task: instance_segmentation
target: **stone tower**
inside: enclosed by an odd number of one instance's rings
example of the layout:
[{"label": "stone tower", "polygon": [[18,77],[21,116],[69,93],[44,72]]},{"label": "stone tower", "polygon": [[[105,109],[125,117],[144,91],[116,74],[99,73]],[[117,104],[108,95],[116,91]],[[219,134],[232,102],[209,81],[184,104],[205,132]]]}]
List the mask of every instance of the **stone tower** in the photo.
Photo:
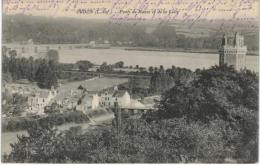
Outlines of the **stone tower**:
[{"label": "stone tower", "polygon": [[222,43],[219,49],[219,65],[221,66],[225,64],[229,66],[233,66],[234,68],[235,69],[239,71],[240,69],[244,69],[245,68],[245,64],[246,58],[247,48],[244,44],[244,37],[238,33],[234,33],[236,34],[231,36],[229,35],[223,35],[222,42]]}]

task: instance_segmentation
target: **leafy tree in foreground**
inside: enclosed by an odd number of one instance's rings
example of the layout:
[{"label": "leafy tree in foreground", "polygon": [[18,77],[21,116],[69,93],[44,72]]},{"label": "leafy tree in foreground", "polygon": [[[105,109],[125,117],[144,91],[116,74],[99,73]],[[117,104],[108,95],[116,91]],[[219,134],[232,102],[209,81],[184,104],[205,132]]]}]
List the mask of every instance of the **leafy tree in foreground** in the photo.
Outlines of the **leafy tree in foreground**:
[{"label": "leafy tree in foreground", "polygon": [[[256,74],[246,70],[242,70],[241,72],[237,72],[231,67],[224,66],[222,67],[213,67],[207,70],[197,71],[197,78],[189,83],[184,84],[179,83],[170,90],[165,93],[159,107],[160,111],[159,112],[161,118],[177,118],[186,117],[188,121],[196,121],[208,124],[215,119],[219,122],[225,122],[230,130],[223,130],[223,136],[226,136],[227,143],[226,148],[231,150],[233,149],[231,157],[246,162],[255,162],[257,159],[257,149],[258,111],[258,78]],[[239,133],[235,136],[231,136],[226,131],[235,131]]]},{"label": "leafy tree in foreground", "polygon": [[[119,135],[116,128],[99,130],[93,130],[84,134],[80,128],[73,128],[67,131],[60,132],[49,127],[40,127],[29,129],[29,136],[25,136],[19,137],[18,143],[12,145],[13,151],[6,157],[5,162],[25,162],[58,163],[72,162],[77,163],[140,163],[144,162],[149,163],[153,163],[208,162],[222,162],[229,150],[225,150],[224,146],[226,145],[221,132],[222,128],[226,126],[225,123],[217,123],[213,121],[211,125],[206,126],[201,123],[193,122],[189,122],[184,118],[178,119],[170,119],[152,122],[148,124],[143,120],[125,120]],[[232,136],[236,132],[230,132]]]}]

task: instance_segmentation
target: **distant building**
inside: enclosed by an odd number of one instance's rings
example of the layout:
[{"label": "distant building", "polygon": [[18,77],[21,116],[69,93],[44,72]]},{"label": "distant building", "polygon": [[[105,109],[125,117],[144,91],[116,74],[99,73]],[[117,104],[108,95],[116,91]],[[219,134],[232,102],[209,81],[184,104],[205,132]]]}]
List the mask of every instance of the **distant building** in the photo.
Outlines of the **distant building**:
[{"label": "distant building", "polygon": [[90,41],[87,47],[90,48],[105,49],[109,49],[111,45],[110,45],[109,41],[105,40],[103,41]]},{"label": "distant building", "polygon": [[225,65],[232,66],[237,70],[244,69],[246,65],[245,64],[246,58],[247,48],[244,44],[244,37],[238,33],[234,33],[236,34],[234,36],[226,35],[223,36],[222,41],[221,47],[219,49],[219,64],[220,66]]},{"label": "distant building", "polygon": [[126,72],[127,73],[132,72],[136,72],[140,71],[140,69],[132,68],[113,68],[113,71],[120,72]]},{"label": "distant building", "polygon": [[87,70],[90,71],[95,72],[98,71],[100,69],[100,65],[93,65],[92,67]]}]

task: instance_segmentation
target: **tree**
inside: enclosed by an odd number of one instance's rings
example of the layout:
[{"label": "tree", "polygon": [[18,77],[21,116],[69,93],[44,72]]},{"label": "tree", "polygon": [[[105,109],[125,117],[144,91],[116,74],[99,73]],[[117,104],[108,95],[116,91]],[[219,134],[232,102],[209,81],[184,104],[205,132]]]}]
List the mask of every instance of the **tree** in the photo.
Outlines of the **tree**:
[{"label": "tree", "polygon": [[[237,72],[231,67],[224,66],[222,67],[215,66],[207,70],[197,71],[197,78],[188,83],[183,83],[179,82],[170,90],[164,93],[159,108],[160,109],[159,114],[161,118],[179,118],[186,117],[188,121],[196,121],[204,123],[207,125],[215,120],[217,124],[224,122],[228,130],[225,129],[222,136],[227,138],[225,140],[228,145],[224,148],[232,150],[230,157],[246,162],[255,162],[257,159],[256,147],[251,147],[253,144],[257,147],[257,143],[256,136],[257,138],[258,118],[257,116],[258,112],[258,92],[258,78],[255,74],[247,70]],[[230,136],[231,132],[235,132],[234,136]]]},{"label": "tree", "polygon": [[150,82],[150,89],[152,93],[160,93],[165,91],[173,87],[175,83],[174,80],[175,79],[168,74],[170,73],[165,72],[162,68],[158,71],[160,72],[156,71],[155,71],[152,76]]},{"label": "tree", "polygon": [[150,65],[149,69],[148,69],[150,74],[152,74],[154,72],[154,68],[151,66]]},{"label": "tree", "polygon": [[40,65],[36,73],[36,81],[38,85],[40,88],[44,88],[51,89],[52,86],[57,87],[58,83],[57,80],[57,78],[55,70],[53,70],[55,67],[53,63],[51,62],[47,63],[47,61],[45,60],[43,60]]},{"label": "tree", "polygon": [[60,106],[55,102],[53,103],[49,106],[45,107],[44,112],[47,113],[52,114],[56,113],[60,113]]},{"label": "tree", "polygon": [[107,62],[103,62],[100,66],[100,71],[103,72],[108,72],[112,71],[112,66],[107,64]]},{"label": "tree", "polygon": [[21,115],[22,112],[25,112],[26,108],[28,108],[28,105],[27,98],[23,96],[18,94],[14,94],[13,97],[13,105],[12,103],[13,107],[13,114],[16,115]]},{"label": "tree", "polygon": [[35,162],[46,162],[44,163],[51,162],[65,162],[66,158],[63,154],[63,152],[58,152],[56,151],[61,151],[60,139],[62,138],[60,134],[55,129],[48,127],[47,128],[36,125],[32,125],[32,126],[28,131],[29,136],[18,136],[18,143],[14,144],[11,145],[12,149],[13,149],[9,157],[4,161],[10,161],[23,163],[28,162],[26,163]]},{"label": "tree", "polygon": [[153,33],[153,35],[157,38],[158,38],[157,46],[158,44],[160,47],[167,48],[175,48],[176,46],[176,32],[174,27],[172,26],[170,26],[166,24],[163,25],[159,26],[158,26],[156,30]]},{"label": "tree", "polygon": [[7,91],[5,91],[2,93],[2,97],[4,101],[5,99],[5,103],[2,107],[2,112],[5,114],[10,113],[15,116],[20,116],[24,111],[25,113],[26,108],[28,108],[28,105],[27,98],[19,94],[13,94],[13,95]]},{"label": "tree", "polygon": [[88,71],[89,68],[93,67],[93,64],[89,61],[79,61],[76,63],[78,66],[80,71]]},{"label": "tree", "polygon": [[48,61],[52,61],[56,63],[60,62],[59,61],[59,54],[57,50],[54,50],[52,49],[48,51],[47,54],[47,59]]},{"label": "tree", "polygon": [[124,66],[124,62],[122,61],[120,61],[116,63],[113,65],[113,67],[118,68],[123,68]]}]

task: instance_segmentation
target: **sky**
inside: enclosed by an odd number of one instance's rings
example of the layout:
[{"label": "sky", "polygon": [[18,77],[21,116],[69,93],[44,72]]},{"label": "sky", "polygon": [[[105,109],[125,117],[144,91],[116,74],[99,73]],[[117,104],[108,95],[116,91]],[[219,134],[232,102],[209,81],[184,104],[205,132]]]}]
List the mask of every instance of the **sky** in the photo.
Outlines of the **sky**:
[{"label": "sky", "polygon": [[259,12],[259,0],[3,0],[3,13],[8,14],[23,14],[37,16],[60,17],[67,17],[87,19],[99,19],[124,20],[192,20],[194,21],[202,19],[214,20],[215,19],[236,19],[241,20],[254,19],[258,18]]}]

